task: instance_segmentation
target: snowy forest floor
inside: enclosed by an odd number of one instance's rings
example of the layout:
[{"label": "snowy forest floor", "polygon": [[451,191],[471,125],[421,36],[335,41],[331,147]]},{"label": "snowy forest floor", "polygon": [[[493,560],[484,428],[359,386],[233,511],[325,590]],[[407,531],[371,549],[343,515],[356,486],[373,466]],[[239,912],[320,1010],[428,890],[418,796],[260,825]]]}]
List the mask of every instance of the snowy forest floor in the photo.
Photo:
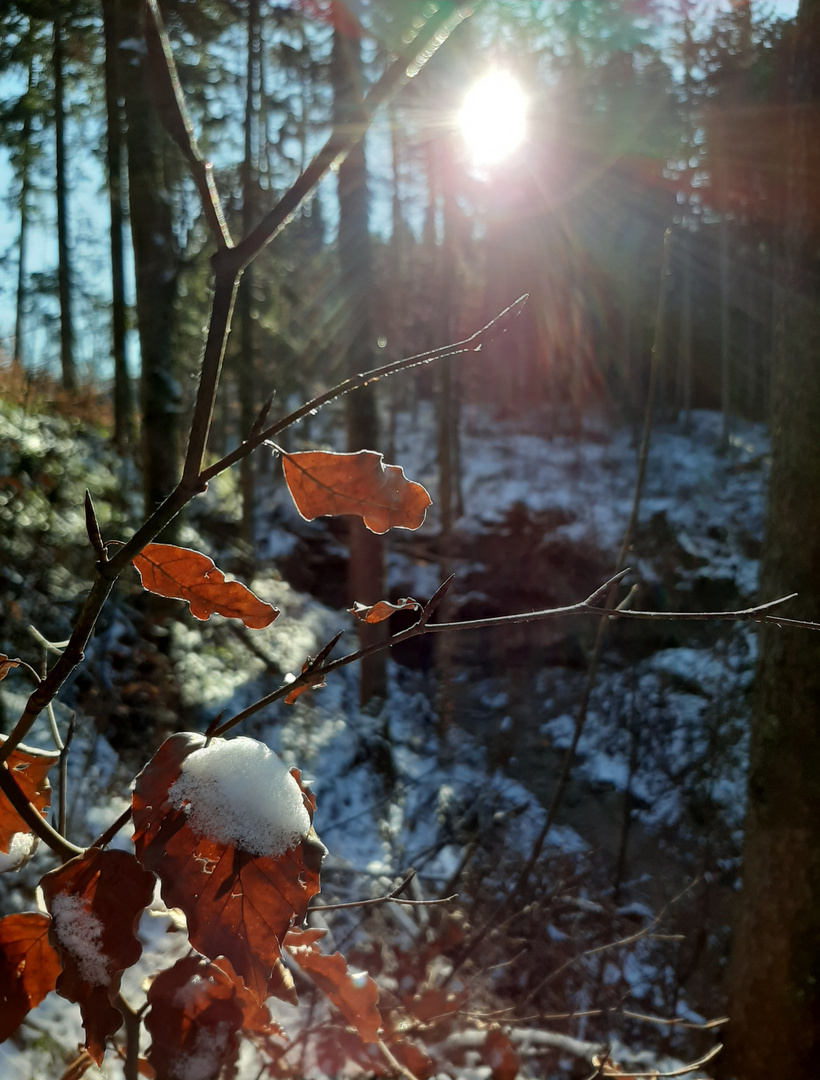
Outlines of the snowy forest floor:
[{"label": "snowy forest floor", "polygon": [[[583,689],[596,620],[589,617],[418,639],[388,662],[389,695],[377,710],[359,709],[357,673],[349,667],[290,707],[280,702],[243,724],[241,733],[262,739],[309,779],[317,797],[316,830],[328,848],[321,902],[347,901],[386,894],[414,867],[417,899],[459,893],[452,907],[345,910],[326,917],[334,945],[377,978],[387,1004],[412,987],[469,994],[426,1040],[427,1047],[492,1022],[611,1045],[613,1059],[644,1070],[696,1058],[718,1040],[696,1026],[719,1015],[741,840],[748,705],[757,639],[747,624],[618,622],[609,630],[569,788],[529,886],[529,902],[510,912],[455,975],[451,966],[470,927],[480,926],[516,878],[543,823]],[[255,558],[225,539],[237,514],[234,482],[217,482],[181,530],[178,542],[202,549],[283,612],[267,630],[238,632],[217,615],[205,624],[147,599],[134,580],[120,588],[57,715],[61,725],[76,717],[68,780],[69,836],[88,843],[126,806],[129,781],[166,734],[181,728],[203,728],[220,710],[231,715],[274,688],[352,619],[344,610],[343,529],[298,518],[273,467],[261,476]],[[430,491],[435,504],[424,528],[386,541],[389,596],[425,599],[454,571],[450,620],[512,613],[579,602],[610,576],[630,508],[638,461],[632,433],[590,420],[578,436],[550,435],[551,417],[535,413],[523,422],[501,422],[476,409],[464,415],[460,450],[462,512],[445,559],[437,543],[435,436],[429,408],[397,416],[394,461]],[[762,533],[767,441],[763,427],[737,421],[728,448],[721,451],[721,417],[696,411],[688,431],[678,422],[654,430],[638,528],[629,559],[638,588],[634,606],[671,611],[740,608],[754,599]],[[64,638],[92,565],[82,521],[82,488],[90,488],[107,538],[134,518],[133,479],[92,434],[0,405],[9,436],[0,449],[4,526],[0,540],[0,603],[6,613],[0,651],[37,661],[29,623],[52,642]],[[82,1037],[74,1008],[52,995],[28,1018],[15,1042],[0,1047],[0,1076],[55,1077]],[[147,951],[122,988],[138,1000],[141,981],[186,941],[158,902],[141,924]],[[25,869],[0,881],[6,911],[32,907],[35,883],[50,862],[41,850]],[[585,1068],[568,1052],[534,1047],[528,1075],[568,1077]],[[0,727],[7,730],[23,700],[24,684],[10,678],[3,682]],[[463,1049],[460,1065],[440,1072],[489,1078],[491,1067]],[[321,1019],[308,1004],[300,1014],[283,1004],[280,1022],[291,1032]],[[248,1047],[237,1076],[257,1076],[260,1064]],[[45,723],[27,741],[50,746]],[[310,1074],[321,1070],[321,1053],[303,1059]],[[112,1056],[105,1075],[120,1075]]]}]

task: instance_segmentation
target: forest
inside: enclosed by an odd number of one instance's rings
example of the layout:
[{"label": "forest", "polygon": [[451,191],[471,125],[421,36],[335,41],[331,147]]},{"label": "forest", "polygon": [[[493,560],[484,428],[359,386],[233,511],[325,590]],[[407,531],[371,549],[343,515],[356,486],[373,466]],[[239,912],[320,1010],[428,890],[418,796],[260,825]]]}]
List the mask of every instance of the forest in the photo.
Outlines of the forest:
[{"label": "forest", "polygon": [[463,1080],[817,1080],[820,1028],[820,0],[7,0],[0,8],[0,1041],[0,1080],[253,1080],[367,1076]]}]

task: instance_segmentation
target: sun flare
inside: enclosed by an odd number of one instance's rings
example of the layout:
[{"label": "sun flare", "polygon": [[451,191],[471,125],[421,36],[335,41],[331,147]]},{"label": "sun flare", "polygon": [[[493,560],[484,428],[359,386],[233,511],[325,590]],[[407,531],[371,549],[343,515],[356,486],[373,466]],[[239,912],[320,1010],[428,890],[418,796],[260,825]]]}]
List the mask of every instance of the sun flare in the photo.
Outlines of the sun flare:
[{"label": "sun flare", "polygon": [[459,128],[474,165],[490,165],[500,161],[511,154],[522,142],[526,134],[527,98],[520,84],[510,73],[499,70],[485,75],[468,91],[459,114]]}]

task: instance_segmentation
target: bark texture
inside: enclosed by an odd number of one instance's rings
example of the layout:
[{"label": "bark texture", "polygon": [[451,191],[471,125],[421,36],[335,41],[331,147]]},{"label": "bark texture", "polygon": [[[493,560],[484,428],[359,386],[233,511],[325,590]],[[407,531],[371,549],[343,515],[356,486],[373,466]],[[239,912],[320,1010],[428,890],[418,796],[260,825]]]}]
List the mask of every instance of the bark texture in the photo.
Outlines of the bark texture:
[{"label": "bark texture", "polygon": [[[761,634],[761,656],[753,705],[743,888],[733,958],[726,1074],[744,1080],[809,1080],[817,1075],[820,1052],[820,644],[815,633],[768,627]],[[820,597],[820,232],[820,66],[820,2],[800,0],[794,60],[786,230],[775,375],[772,468],[760,595],[771,597],[795,590],[800,595],[788,614],[817,620]]]}]

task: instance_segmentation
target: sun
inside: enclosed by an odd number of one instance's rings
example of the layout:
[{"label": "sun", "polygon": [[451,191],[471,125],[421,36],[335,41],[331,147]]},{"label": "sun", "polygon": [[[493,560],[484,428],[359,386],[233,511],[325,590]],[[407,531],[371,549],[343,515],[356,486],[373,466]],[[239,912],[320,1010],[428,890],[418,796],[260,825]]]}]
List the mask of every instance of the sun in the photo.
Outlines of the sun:
[{"label": "sun", "polygon": [[491,165],[509,156],[525,139],[527,123],[527,98],[520,84],[509,72],[498,70],[486,75],[473,85],[465,97],[458,119],[460,132],[475,166]]}]

